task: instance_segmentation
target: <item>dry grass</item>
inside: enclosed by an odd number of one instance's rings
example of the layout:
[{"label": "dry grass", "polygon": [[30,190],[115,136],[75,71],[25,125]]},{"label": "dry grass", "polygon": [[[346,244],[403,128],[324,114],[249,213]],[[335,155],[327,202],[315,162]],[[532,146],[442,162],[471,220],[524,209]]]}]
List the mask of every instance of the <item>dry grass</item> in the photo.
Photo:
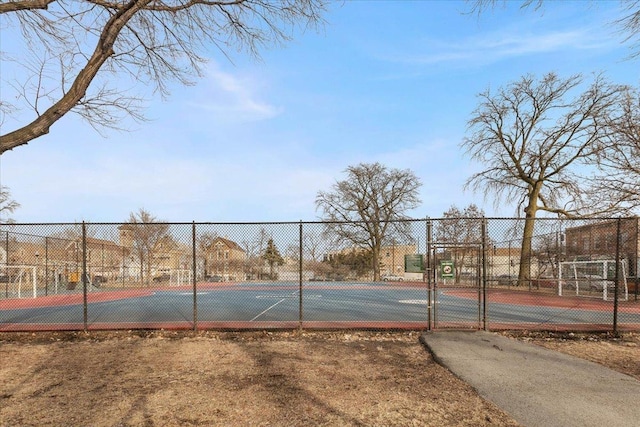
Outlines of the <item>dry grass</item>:
[{"label": "dry grass", "polygon": [[[0,424],[4,426],[47,426],[74,425],[97,426],[189,426],[193,425],[288,426],[447,426],[517,425],[511,418],[489,402],[482,400],[471,388],[433,361],[428,352],[419,344],[417,332],[272,332],[134,332],[14,334],[0,334]],[[630,368],[637,378],[640,349],[637,335],[625,340],[583,339],[519,333],[518,338],[607,363],[616,370]]]}]

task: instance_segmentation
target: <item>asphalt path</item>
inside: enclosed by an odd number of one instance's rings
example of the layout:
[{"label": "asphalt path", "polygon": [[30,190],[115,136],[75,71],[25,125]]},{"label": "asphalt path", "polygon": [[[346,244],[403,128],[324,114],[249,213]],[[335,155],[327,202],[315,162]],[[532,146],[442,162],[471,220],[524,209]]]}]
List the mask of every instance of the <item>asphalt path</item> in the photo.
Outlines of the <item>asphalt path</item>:
[{"label": "asphalt path", "polygon": [[427,332],[421,336],[421,341],[426,344],[436,360],[474,388],[481,396],[497,405],[522,425],[533,427],[562,426],[566,427],[639,426],[640,408],[637,402],[640,391],[640,382],[634,378],[608,369],[601,365],[521,341],[482,331],[467,332],[455,331]]},{"label": "asphalt path", "polygon": [[[335,283],[305,283],[302,290],[302,312],[300,312],[300,290],[297,284],[272,282],[198,286],[195,298],[191,288],[161,288],[129,293],[125,290],[111,290],[103,292],[93,292],[88,295],[87,324],[97,328],[130,328],[161,327],[190,328],[196,318],[199,325],[218,327],[237,325],[239,327],[293,325],[301,321],[311,326],[378,327],[461,327],[476,329],[482,326],[483,308],[471,291],[464,297],[444,289],[439,290],[429,305],[427,289],[419,285],[333,282]],[[19,308],[6,300],[0,303],[0,330],[61,329],[78,329],[84,322],[84,309],[82,299],[68,300],[51,298],[20,299]],[[516,303],[488,303],[486,315],[491,323],[533,326],[574,325],[601,323],[611,323],[613,314],[609,311],[562,306],[524,305]],[[619,313],[618,322],[640,325],[640,310]]]}]

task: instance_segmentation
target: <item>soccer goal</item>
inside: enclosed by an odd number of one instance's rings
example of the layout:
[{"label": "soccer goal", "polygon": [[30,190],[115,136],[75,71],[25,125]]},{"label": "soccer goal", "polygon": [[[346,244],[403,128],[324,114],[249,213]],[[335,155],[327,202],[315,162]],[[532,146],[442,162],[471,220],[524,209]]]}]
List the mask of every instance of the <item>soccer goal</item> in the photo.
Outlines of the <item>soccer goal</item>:
[{"label": "soccer goal", "polygon": [[192,283],[192,271],[188,269],[172,269],[170,272],[170,286],[176,286],[187,285]]},{"label": "soccer goal", "polygon": [[37,287],[38,283],[37,278],[37,266],[21,265],[5,265],[0,268],[4,273],[3,280],[5,285],[3,290],[6,297],[10,297],[25,298],[30,297],[37,298]]},{"label": "soccer goal", "polygon": [[[562,296],[563,294],[579,296],[598,296],[602,295],[602,300],[613,300],[615,291],[616,265],[616,260],[595,260],[593,261],[566,261],[560,263],[558,283],[558,295]],[[620,266],[618,297],[619,300],[628,300],[628,290],[626,274],[626,264],[624,260],[620,260]]]}]

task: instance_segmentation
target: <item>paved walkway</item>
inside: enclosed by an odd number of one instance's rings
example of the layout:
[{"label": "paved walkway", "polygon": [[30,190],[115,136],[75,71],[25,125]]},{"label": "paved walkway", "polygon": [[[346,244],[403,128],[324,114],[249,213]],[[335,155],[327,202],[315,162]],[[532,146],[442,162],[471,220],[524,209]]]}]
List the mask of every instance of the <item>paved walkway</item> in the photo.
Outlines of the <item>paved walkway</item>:
[{"label": "paved walkway", "polygon": [[420,339],[430,350],[436,360],[473,387],[481,396],[497,405],[524,426],[534,426],[619,427],[640,425],[640,381],[597,364],[530,344],[487,332],[438,331],[424,333]]}]

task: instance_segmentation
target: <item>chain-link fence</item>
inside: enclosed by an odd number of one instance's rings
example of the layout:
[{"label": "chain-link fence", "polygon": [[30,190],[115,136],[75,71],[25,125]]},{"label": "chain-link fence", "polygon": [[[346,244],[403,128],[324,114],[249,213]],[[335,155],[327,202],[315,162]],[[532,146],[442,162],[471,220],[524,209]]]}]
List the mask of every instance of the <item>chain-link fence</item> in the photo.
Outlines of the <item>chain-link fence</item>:
[{"label": "chain-link fence", "polygon": [[0,228],[0,331],[156,328],[179,329],[307,328],[428,329],[432,328],[594,330],[640,329],[640,304],[638,300],[639,218],[572,220],[535,219],[440,218],[379,223],[300,222],[276,223],[153,223],[11,224]]}]

